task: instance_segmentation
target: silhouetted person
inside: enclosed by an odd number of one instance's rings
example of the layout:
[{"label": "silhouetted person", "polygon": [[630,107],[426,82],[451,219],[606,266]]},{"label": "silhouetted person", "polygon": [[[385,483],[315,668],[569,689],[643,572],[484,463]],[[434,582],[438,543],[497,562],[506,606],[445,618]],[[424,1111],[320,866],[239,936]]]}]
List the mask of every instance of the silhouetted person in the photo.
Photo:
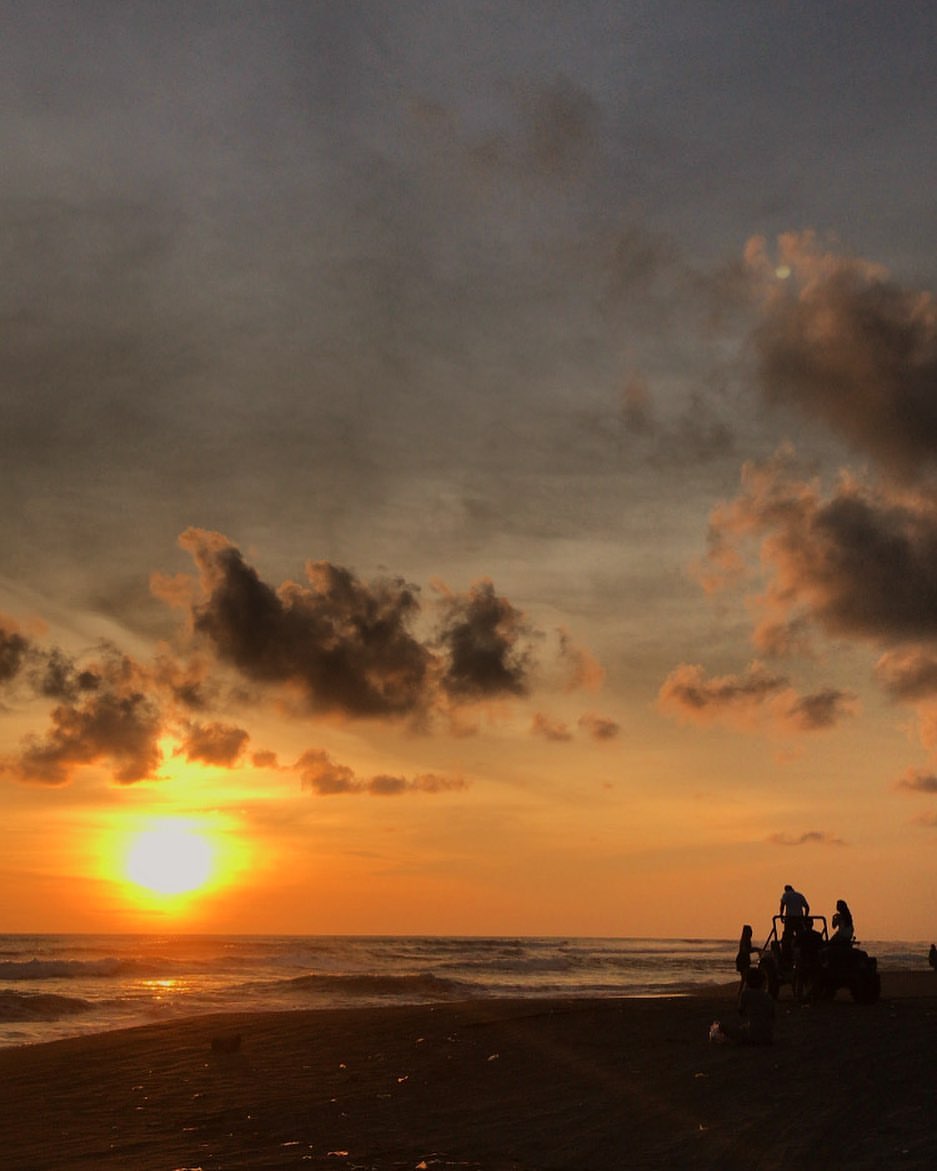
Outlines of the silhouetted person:
[{"label": "silhouetted person", "polygon": [[837,945],[850,945],[853,941],[855,935],[852,914],[845,900],[839,899],[836,903],[836,910],[831,919],[831,923],[835,930],[830,942]]},{"label": "silhouetted person", "polygon": [[750,968],[746,974],[745,985],[739,997],[739,1010],[740,1022],[719,1023],[719,1031],[726,1037],[733,1041],[744,1044],[765,1045],[772,1043],[776,1008],[774,1001],[765,988],[763,973],[757,968]]},{"label": "silhouetted person", "polygon": [[739,991],[740,995],[745,986],[747,974],[751,968],[752,952],[762,950],[753,946],[752,941],[753,928],[746,924],[742,928],[735,965],[741,981]]},{"label": "silhouetted person", "polygon": [[811,912],[808,901],[804,895],[794,889],[792,885],[786,884],[780,900],[780,908],[779,912],[783,920],[782,948],[787,956],[791,955],[792,940],[802,929],[805,917]]},{"label": "silhouetted person", "polygon": [[937,971],[937,946],[931,943],[928,956],[928,961],[931,968]]}]

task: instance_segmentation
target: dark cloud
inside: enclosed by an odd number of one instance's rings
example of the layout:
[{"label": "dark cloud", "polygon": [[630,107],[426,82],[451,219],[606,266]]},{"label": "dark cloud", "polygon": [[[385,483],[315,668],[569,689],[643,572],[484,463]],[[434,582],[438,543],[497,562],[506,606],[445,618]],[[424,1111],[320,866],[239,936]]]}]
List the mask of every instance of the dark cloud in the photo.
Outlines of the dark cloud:
[{"label": "dark cloud", "polygon": [[[486,581],[478,582],[464,595],[442,590],[436,609],[441,616],[435,636],[425,645],[410,629],[422,613],[418,588],[394,577],[364,583],[350,571],[323,561],[306,563],[307,586],[288,581],[276,589],[265,583],[232,543],[220,534],[189,528],[179,540],[199,566],[203,598],[189,603],[194,629],[207,638],[220,659],[233,665],[248,680],[293,688],[312,710],[356,717],[420,717],[442,702],[470,702],[526,694],[531,632],[522,615]],[[178,588],[173,589],[175,600],[183,596]]]},{"label": "dark cloud", "polygon": [[410,779],[398,775],[379,774],[367,779],[359,779],[350,767],[335,762],[324,750],[313,749],[305,752],[293,766],[300,775],[302,788],[320,796],[329,796],[355,794],[367,794],[373,796],[398,796],[410,793],[438,794],[443,792],[464,790],[468,783],[460,777],[447,777],[432,773],[422,774]]},{"label": "dark cloud", "polygon": [[790,705],[787,712],[787,718],[793,726],[803,731],[811,731],[822,730],[834,727],[843,719],[853,714],[855,709],[856,697],[854,693],[830,688],[799,698]]},{"label": "dark cloud", "polygon": [[444,614],[438,639],[447,659],[442,679],[442,687],[451,697],[468,701],[503,696],[519,696],[527,693],[527,675],[530,659],[530,650],[526,640],[530,633],[522,615],[504,598],[497,595],[491,582],[483,581],[473,586],[466,595],[447,595],[443,601]]},{"label": "dark cloud", "polygon": [[617,738],[620,733],[620,725],[612,719],[593,713],[584,713],[578,720],[579,726],[593,739],[599,741],[609,741]]},{"label": "dark cloud", "polygon": [[12,681],[20,671],[31,645],[30,641],[20,634],[9,620],[0,615],[0,683],[6,683]]},{"label": "dark cloud", "polygon": [[37,694],[48,699],[74,699],[83,692],[96,690],[102,681],[96,671],[80,668],[72,657],[66,654],[58,648],[54,648],[48,652],[36,650],[30,672],[31,682]]},{"label": "dark cloud", "polygon": [[924,494],[893,494],[884,486],[872,487],[844,478],[826,498],[816,480],[802,476],[789,451],[781,451],[769,462],[745,465],[740,496],[715,511],[711,519],[709,555],[704,576],[713,589],[739,575],[747,564],[747,547],[754,541],[766,587],[758,600],[764,615],[755,632],[756,646],[767,651],[783,648],[802,637],[805,621],[819,625],[826,633],[897,643],[937,638],[937,503]]},{"label": "dark cloud", "polygon": [[312,749],[303,753],[294,766],[300,775],[301,787],[321,796],[360,792],[361,786],[350,767],[334,762],[326,751]]},{"label": "dark cloud", "polygon": [[[930,293],[902,288],[880,267],[862,260],[825,253],[811,234],[781,236],[777,268],[765,257],[763,240],[749,244],[749,257],[755,269],[770,281],[770,289],[754,339],[761,381],[769,398],[824,420],[840,437],[887,468],[908,475],[933,464],[937,453],[937,303]],[[790,276],[778,280],[777,272]]]},{"label": "dark cloud", "polygon": [[207,636],[220,658],[234,665],[245,677],[259,682],[289,685],[299,690],[312,709],[356,716],[404,716],[420,711],[425,702],[432,660],[430,654],[411,634],[408,626],[420,609],[416,589],[397,579],[385,579],[366,586],[347,570],[322,562],[307,564],[308,587],[288,582],[276,590],[265,584],[236,547],[220,535],[190,528],[180,539],[200,568],[206,599],[193,607],[194,629]]},{"label": "dark cloud", "polygon": [[140,691],[109,689],[86,695],[82,700],[56,706],[50,716],[51,728],[44,737],[28,737],[19,755],[4,762],[5,769],[21,781],[57,785],[68,783],[79,766],[107,762],[116,781],[125,784],[155,778],[162,757],[158,742],[162,727],[160,712],[156,704]]},{"label": "dark cloud", "polygon": [[833,688],[802,696],[797,693],[786,676],[768,671],[762,664],[756,662],[743,674],[708,678],[700,665],[683,664],[672,671],[660,689],[658,703],[661,711],[685,722],[705,726],[720,724],[751,731],[762,730],[791,734],[820,731],[832,728],[856,711],[856,696]]},{"label": "dark cloud", "polygon": [[889,694],[900,700],[913,701],[926,699],[937,694],[937,652],[918,647],[885,652],[875,666],[875,675],[877,680]]},{"label": "dark cloud", "polygon": [[930,794],[937,794],[937,774],[910,769],[895,783],[898,789],[912,792]]},{"label": "dark cloud", "polygon": [[249,740],[249,735],[243,728],[218,722],[211,722],[206,724],[196,723],[188,725],[185,729],[176,753],[191,761],[201,761],[207,764],[231,768],[236,764],[246,750]]},{"label": "dark cloud", "polygon": [[731,675],[708,678],[700,665],[683,664],[670,673],[662,686],[659,695],[659,704],[665,712],[681,716],[691,722],[706,724],[723,717],[727,713],[749,716],[763,705],[766,700],[786,690],[790,686],[787,677],[769,672],[759,664],[754,664],[745,675]]},{"label": "dark cloud", "polygon": [[840,837],[826,832],[818,831],[808,831],[797,835],[792,835],[780,833],[771,834],[766,840],[771,844],[788,847],[796,847],[808,845],[834,846],[838,847],[847,844]]}]

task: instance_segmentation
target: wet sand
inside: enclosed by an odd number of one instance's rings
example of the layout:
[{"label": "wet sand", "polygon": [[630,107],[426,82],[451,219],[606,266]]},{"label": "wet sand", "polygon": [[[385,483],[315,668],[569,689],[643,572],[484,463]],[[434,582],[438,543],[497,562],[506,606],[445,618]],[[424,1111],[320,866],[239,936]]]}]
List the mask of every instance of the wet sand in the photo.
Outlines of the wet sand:
[{"label": "wet sand", "polygon": [[900,1168],[937,1166],[937,973],[883,973],[883,998],[876,1006],[856,1006],[843,994],[831,1003],[805,1008],[781,996],[775,1045],[761,1048],[709,1044],[709,1023],[735,1013],[734,985],[686,998],[484,1001],[446,1005],[202,1017],[100,1035],[0,1051],[0,1161],[14,1171],[235,1169],[250,1168],[412,1169],[453,1168],[499,1171],[616,1171],[627,1168]]}]

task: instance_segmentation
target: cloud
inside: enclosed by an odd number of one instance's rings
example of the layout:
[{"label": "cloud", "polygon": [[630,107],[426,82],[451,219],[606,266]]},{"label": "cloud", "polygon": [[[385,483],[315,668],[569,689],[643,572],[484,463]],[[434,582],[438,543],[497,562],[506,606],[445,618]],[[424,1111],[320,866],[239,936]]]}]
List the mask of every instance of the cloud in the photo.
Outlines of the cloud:
[{"label": "cloud", "polygon": [[912,769],[908,769],[903,776],[895,782],[895,787],[900,790],[929,794],[937,794],[937,775]]},{"label": "cloud", "polygon": [[796,835],[791,835],[780,833],[771,834],[765,839],[769,844],[788,847],[797,847],[807,845],[836,846],[837,847],[846,845],[844,840],[835,835],[821,831],[809,831]]},{"label": "cloud", "polygon": [[578,720],[579,726],[593,739],[597,741],[607,741],[617,738],[620,732],[620,725],[612,719],[593,713],[584,713]]},{"label": "cloud", "polygon": [[[934,464],[937,447],[937,303],[930,292],[903,288],[891,279],[885,269],[860,258],[836,255],[823,249],[812,232],[780,236],[776,263],[770,261],[763,238],[750,241],[745,255],[751,271],[760,280],[764,294],[761,317],[753,335],[761,384],[770,401],[790,405],[827,423],[836,434],[886,468],[907,477]],[[778,279],[778,273],[790,273],[788,279]]]},{"label": "cloud", "polygon": [[313,710],[359,716],[402,716],[419,711],[425,702],[432,657],[408,630],[419,608],[416,589],[395,578],[366,585],[348,571],[325,562],[307,563],[308,586],[286,581],[277,591],[264,583],[235,546],[220,534],[190,528],[180,537],[180,544],[191,553],[200,569],[204,600],[192,606],[193,627],[209,639],[219,657],[237,668],[245,678],[296,687]]},{"label": "cloud", "polygon": [[910,701],[923,700],[937,694],[937,653],[920,647],[909,647],[887,652],[882,655],[875,667],[876,679],[885,690],[895,698]]},{"label": "cloud", "polygon": [[521,613],[506,599],[497,595],[491,582],[486,580],[473,585],[466,595],[446,593],[442,600],[443,618],[437,640],[448,658],[441,683],[446,693],[457,700],[473,700],[526,694],[530,651],[526,639],[530,632]]},{"label": "cloud", "polygon": [[601,688],[605,675],[604,669],[595,657],[587,650],[574,644],[569,632],[562,628],[558,630],[560,658],[568,673],[565,686],[568,691],[581,689],[596,691]]},{"label": "cloud", "polygon": [[778,652],[799,647],[808,624],[819,626],[826,634],[895,643],[937,638],[937,502],[922,493],[894,493],[886,487],[866,485],[844,476],[826,496],[817,480],[804,477],[789,449],[782,449],[768,461],[744,465],[741,491],[735,499],[718,507],[711,516],[708,555],[700,572],[709,588],[716,589],[740,580],[749,564],[748,545],[755,543],[765,589],[757,600],[763,616],[754,632],[754,643],[760,650]]},{"label": "cloud", "polygon": [[186,727],[176,754],[184,755],[186,759],[229,768],[234,766],[246,750],[249,740],[249,735],[244,729],[216,721],[205,724],[193,723]]},{"label": "cloud", "polygon": [[162,757],[158,742],[162,729],[162,719],[158,705],[139,688],[128,660],[124,660],[127,667],[124,677],[111,673],[96,690],[87,692],[78,699],[57,705],[50,714],[51,729],[42,737],[27,737],[19,754],[4,761],[3,768],[21,781],[53,785],[68,784],[78,766],[107,762],[116,781],[125,784],[155,778]]},{"label": "cloud", "polygon": [[[190,528],[180,536],[180,544],[191,553],[200,571],[201,596],[188,604],[194,630],[207,639],[217,656],[253,683],[283,686],[299,694],[310,711],[355,717],[418,718],[437,707],[526,694],[532,653],[529,642],[531,633],[522,615],[485,580],[461,595],[439,586],[438,626],[433,636],[422,642],[411,629],[422,614],[418,588],[398,578],[382,578],[366,584],[347,569],[322,561],[306,563],[308,586],[288,581],[276,589],[265,583],[226,536]],[[177,602],[185,593],[174,587],[173,597]]]},{"label": "cloud", "polygon": [[12,620],[0,615],[0,684],[9,682],[15,678],[19,672],[30,647],[30,641],[20,634]]},{"label": "cloud", "polygon": [[553,742],[565,742],[572,740],[572,734],[565,723],[554,719],[542,713],[535,713],[532,719],[531,728],[531,733]]},{"label": "cloud", "polygon": [[768,671],[762,663],[754,662],[744,674],[707,677],[701,665],[682,664],[672,671],[660,689],[658,703],[660,710],[684,722],[704,726],[721,725],[752,731],[764,729],[791,733],[827,730],[855,712],[855,695],[834,689],[828,689],[805,696],[798,695],[786,676]]},{"label": "cloud", "polygon": [[750,718],[764,703],[767,698],[778,694],[789,686],[786,677],[768,672],[764,667],[756,663],[743,676],[729,675],[707,679],[701,665],[681,664],[670,673],[659,691],[659,705],[664,712],[680,717],[688,722],[706,725],[732,714],[744,718]]},{"label": "cloud", "polygon": [[405,777],[387,774],[379,774],[367,779],[359,779],[350,767],[335,762],[324,750],[310,749],[303,753],[293,767],[299,772],[302,788],[318,796],[355,795],[365,794],[385,797],[416,793],[436,794],[449,791],[459,791],[468,788],[467,782],[460,777],[447,777],[432,773],[421,774],[409,780]]}]

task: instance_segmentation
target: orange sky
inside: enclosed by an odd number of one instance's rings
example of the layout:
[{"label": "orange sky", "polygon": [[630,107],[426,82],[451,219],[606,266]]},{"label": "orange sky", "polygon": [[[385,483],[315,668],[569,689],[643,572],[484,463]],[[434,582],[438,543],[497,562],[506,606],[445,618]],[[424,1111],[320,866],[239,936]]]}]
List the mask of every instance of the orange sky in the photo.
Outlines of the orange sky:
[{"label": "orange sky", "polygon": [[[861,939],[929,939],[937,933],[937,327],[935,222],[919,193],[933,190],[933,13],[858,5],[844,11],[589,2],[572,9],[405,3],[239,7],[213,17],[194,6],[18,10],[0,48],[12,145],[0,184],[5,264],[0,595],[0,931],[155,931],[734,936],[743,921],[765,929],[786,881],[800,887],[820,912],[847,898]],[[211,853],[211,874],[190,892],[158,893],[131,882],[146,831],[173,819]],[[187,842],[156,842],[168,876],[185,874]]]}]

